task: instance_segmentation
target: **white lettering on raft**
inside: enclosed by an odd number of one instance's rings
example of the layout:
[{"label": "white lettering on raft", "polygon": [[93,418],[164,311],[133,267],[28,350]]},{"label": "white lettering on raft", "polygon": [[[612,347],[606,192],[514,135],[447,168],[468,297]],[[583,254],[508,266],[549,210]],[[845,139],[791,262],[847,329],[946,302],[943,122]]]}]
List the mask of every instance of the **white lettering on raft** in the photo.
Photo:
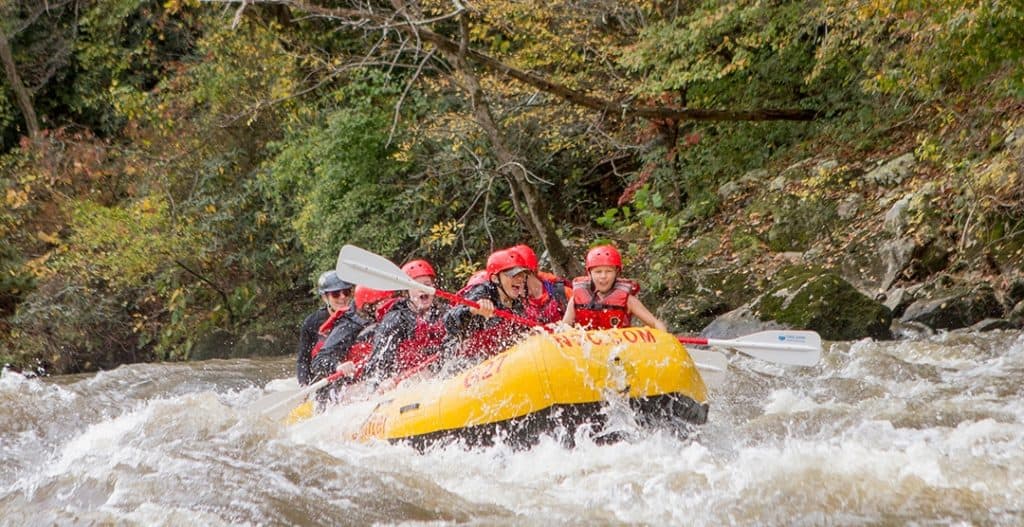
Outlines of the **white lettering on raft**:
[{"label": "white lettering on raft", "polygon": [[[584,338],[591,343],[597,345],[611,345],[625,343],[653,343],[656,339],[652,332],[648,329],[637,328],[635,329],[625,329],[617,333],[603,332],[588,332],[583,334]],[[561,347],[565,348],[580,347],[580,341],[575,336],[560,335],[556,334],[551,336],[554,341]]]}]

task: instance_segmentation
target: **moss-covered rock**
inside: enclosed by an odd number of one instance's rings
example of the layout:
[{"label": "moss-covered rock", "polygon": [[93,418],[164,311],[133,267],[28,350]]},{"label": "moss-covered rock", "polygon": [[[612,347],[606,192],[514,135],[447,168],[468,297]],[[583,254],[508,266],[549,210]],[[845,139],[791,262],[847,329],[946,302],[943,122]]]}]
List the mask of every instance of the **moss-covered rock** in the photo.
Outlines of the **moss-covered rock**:
[{"label": "moss-covered rock", "polygon": [[773,320],[790,327],[818,331],[826,340],[848,340],[869,337],[877,339],[892,339],[890,327],[893,315],[887,307],[864,295],[834,272],[807,266],[792,266],[781,271],[776,277],[768,290],[753,303],[752,310],[760,320]]},{"label": "moss-covered rock", "polygon": [[716,272],[701,272],[692,274],[673,287],[666,301],[656,308],[656,315],[670,327],[678,331],[698,331],[720,316],[747,302],[756,295],[757,291],[751,282],[754,277],[749,273],[731,269],[723,269]]},{"label": "moss-covered rock", "polygon": [[999,318],[1002,314],[1002,306],[991,286],[986,283],[975,285],[957,285],[937,290],[926,298],[919,300],[908,306],[901,319],[904,322],[917,322],[935,329],[955,329],[968,327],[987,318]]},{"label": "moss-covered rock", "polygon": [[823,233],[830,232],[838,219],[836,204],[828,200],[815,197],[800,198],[792,195],[779,196],[770,212],[773,223],[767,234],[767,245],[774,252],[805,251]]}]

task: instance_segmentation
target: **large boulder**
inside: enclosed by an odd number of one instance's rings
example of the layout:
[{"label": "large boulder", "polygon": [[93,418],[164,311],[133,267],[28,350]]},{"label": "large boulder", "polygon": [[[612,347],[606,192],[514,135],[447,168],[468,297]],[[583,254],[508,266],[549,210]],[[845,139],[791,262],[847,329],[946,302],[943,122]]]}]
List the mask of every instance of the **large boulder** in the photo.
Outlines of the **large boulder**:
[{"label": "large boulder", "polygon": [[913,171],[917,164],[913,153],[906,153],[896,158],[888,161],[873,170],[870,171],[863,177],[868,181],[878,186],[889,187],[898,185],[904,181]]},{"label": "large boulder", "polygon": [[792,266],[781,271],[773,281],[771,289],[760,296],[752,305],[754,311],[761,320],[773,320],[793,328],[817,330],[825,340],[849,340],[867,337],[878,339],[892,339],[890,327],[892,316],[891,311],[880,303],[864,295],[837,274],[820,268],[807,266]]},{"label": "large boulder", "polygon": [[789,267],[778,273],[764,292],[748,304],[717,319],[703,330],[703,334],[714,337],[732,337],[758,330],[778,328],[807,329],[817,331],[825,340],[852,340],[867,337],[878,339],[891,339],[892,313],[887,307],[861,293],[836,273],[815,267],[798,265]]},{"label": "large boulder", "polygon": [[761,320],[753,311],[750,306],[744,306],[728,312],[716,318],[701,331],[701,335],[709,338],[726,339],[732,339],[760,331],[776,329],[790,329],[780,323],[770,320]]},{"label": "large boulder", "polygon": [[1002,314],[1002,306],[990,284],[982,283],[975,285],[955,285],[938,290],[908,306],[901,317],[901,321],[921,323],[935,329],[957,329],[971,326],[988,318],[999,318]]}]

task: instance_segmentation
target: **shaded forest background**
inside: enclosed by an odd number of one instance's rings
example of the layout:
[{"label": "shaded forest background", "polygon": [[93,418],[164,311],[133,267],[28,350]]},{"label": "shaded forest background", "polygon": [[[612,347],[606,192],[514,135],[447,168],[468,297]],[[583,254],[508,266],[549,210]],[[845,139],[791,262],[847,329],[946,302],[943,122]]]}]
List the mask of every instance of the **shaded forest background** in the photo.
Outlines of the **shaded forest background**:
[{"label": "shaded forest background", "polygon": [[[749,284],[795,254],[826,268],[840,268],[860,242],[880,235],[891,189],[925,189],[899,228],[927,252],[884,284],[954,274],[1012,285],[1024,262],[1024,7],[1016,1],[751,1],[521,0],[441,1],[3,0],[0,4],[0,53],[5,79],[0,91],[0,363],[50,373],[86,371],[137,361],[203,358],[222,353],[289,353],[301,317],[315,306],[311,279],[333,265],[339,246],[349,242],[400,261],[425,255],[441,267],[445,289],[456,290],[493,249],[525,241],[544,253],[547,266],[571,277],[590,243],[612,240],[627,254],[627,272],[645,283],[644,299],[680,330],[696,331],[713,315],[743,302]],[[909,164],[894,181],[880,181],[875,168],[909,154]],[[746,277],[738,287],[727,276]]]}]

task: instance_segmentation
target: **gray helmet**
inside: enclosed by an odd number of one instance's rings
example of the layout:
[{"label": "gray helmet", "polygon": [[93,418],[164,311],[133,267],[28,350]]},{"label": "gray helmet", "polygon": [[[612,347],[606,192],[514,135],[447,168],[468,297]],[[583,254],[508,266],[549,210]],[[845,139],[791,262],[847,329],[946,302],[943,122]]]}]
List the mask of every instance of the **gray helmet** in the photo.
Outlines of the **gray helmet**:
[{"label": "gray helmet", "polygon": [[318,294],[324,294],[328,292],[350,289],[354,287],[353,284],[347,282],[339,278],[334,270],[330,270],[321,274],[317,281],[317,288]]}]

